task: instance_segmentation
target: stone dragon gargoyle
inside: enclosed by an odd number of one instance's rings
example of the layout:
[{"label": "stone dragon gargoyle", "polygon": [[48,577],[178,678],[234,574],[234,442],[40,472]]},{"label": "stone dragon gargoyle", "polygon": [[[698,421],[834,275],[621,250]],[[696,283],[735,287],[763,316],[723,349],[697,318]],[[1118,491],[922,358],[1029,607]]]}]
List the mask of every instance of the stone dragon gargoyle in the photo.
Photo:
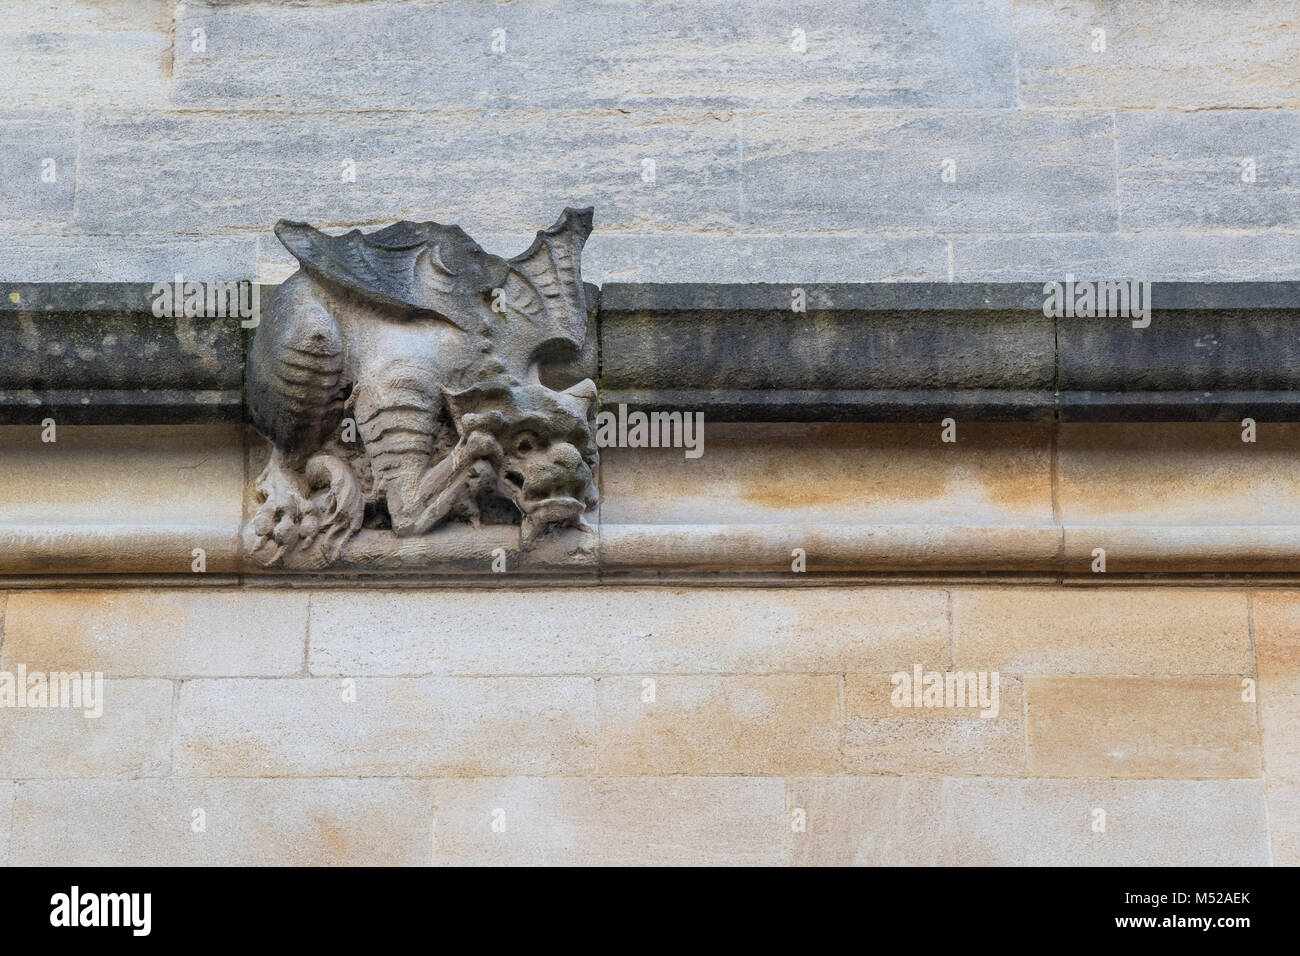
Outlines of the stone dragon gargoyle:
[{"label": "stone dragon gargoyle", "polygon": [[428,534],[446,521],[521,523],[525,549],[550,526],[586,527],[582,514],[597,504],[596,387],[589,378],[561,392],[540,383],[539,364],[547,356],[581,349],[586,336],[587,304],[580,273],[580,252],[592,228],[592,209],[567,209],[555,225],[538,233],[528,251],[509,260],[487,253],[458,226],[403,221],[368,234],[327,235],[303,223],[279,221],[275,233],[301,265],[267,302],[249,350],[246,391],[254,425],[272,442],[270,459],[255,484],[252,515],[243,532],[245,548],[255,561],[267,567],[324,568],[334,564],[363,526],[402,539]]}]

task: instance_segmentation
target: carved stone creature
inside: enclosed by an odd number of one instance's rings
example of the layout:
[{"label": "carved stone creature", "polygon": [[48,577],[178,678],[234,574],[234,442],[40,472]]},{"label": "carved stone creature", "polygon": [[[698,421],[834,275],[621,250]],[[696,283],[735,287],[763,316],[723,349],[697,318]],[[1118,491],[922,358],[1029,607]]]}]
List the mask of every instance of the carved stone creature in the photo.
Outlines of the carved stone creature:
[{"label": "carved stone creature", "polygon": [[[324,567],[336,561],[349,540],[364,527],[389,530],[399,538],[424,535],[446,520],[522,520],[525,548],[550,525],[586,527],[581,515],[596,504],[595,385],[588,379],[560,392],[540,383],[539,362],[583,347],[588,313],[580,272],[580,251],[591,230],[592,211],[567,209],[555,225],[539,233],[527,252],[508,260],[486,253],[460,227],[404,221],[366,235],[357,230],[333,238],[303,223],[280,221],[275,233],[302,265],[269,300],[249,350],[247,390],[254,425],[272,441],[271,457],[255,484],[256,509],[243,535],[250,555],[267,566]],[[339,427],[347,416],[355,421],[358,442],[342,442]]]}]

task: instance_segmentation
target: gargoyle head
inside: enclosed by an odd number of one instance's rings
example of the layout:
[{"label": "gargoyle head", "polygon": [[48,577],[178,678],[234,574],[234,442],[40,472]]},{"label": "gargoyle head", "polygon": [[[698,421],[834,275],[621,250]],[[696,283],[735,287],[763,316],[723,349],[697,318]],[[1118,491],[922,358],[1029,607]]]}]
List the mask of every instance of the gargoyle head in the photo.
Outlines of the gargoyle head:
[{"label": "gargoyle head", "polygon": [[560,392],[540,384],[481,383],[444,396],[464,445],[477,445],[474,435],[489,435],[500,450],[495,466],[498,493],[514,503],[523,516],[523,536],[526,547],[548,526],[571,526],[589,530],[581,516],[596,505],[598,496],[594,479],[599,457],[595,439],[596,387],[588,378]]}]

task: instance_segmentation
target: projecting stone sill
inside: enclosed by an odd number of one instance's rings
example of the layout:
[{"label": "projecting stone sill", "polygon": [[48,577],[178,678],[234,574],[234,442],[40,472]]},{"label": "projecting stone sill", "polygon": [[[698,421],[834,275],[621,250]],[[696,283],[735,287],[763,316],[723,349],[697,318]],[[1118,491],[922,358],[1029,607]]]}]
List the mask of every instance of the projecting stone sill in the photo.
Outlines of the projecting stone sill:
[{"label": "projecting stone sill", "polygon": [[[1254,443],[1244,443],[1236,423],[958,423],[955,443],[944,443],[938,423],[707,423],[703,456],[688,460],[679,449],[607,449],[601,458],[601,508],[587,517],[594,532],[553,531],[525,550],[517,526],[452,524],[391,546],[390,532],[363,530],[332,570],[260,567],[241,552],[240,529],[247,520],[246,474],[256,473],[265,441],[244,426],[66,426],[50,444],[31,426],[0,427],[0,583],[37,585],[100,575],[104,584],[150,574],[178,583],[264,582],[388,580],[416,584],[468,582],[503,588],[538,578],[555,582],[636,579],[706,584],[724,580],[806,583],[903,575],[913,578],[1002,574],[1103,585],[1155,574],[1193,582],[1214,574],[1291,582],[1300,577],[1300,487],[1293,478],[1300,455],[1300,425],[1261,423]],[[1105,571],[1094,571],[1099,548],[1105,555]]]}]

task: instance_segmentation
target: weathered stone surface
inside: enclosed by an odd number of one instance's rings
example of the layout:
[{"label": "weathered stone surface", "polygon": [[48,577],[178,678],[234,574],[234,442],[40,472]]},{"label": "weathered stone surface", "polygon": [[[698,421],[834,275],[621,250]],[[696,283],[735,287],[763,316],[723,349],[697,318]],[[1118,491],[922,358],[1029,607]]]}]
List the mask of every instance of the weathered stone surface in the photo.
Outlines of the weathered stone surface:
[{"label": "weathered stone surface", "polygon": [[1065,573],[1090,583],[1098,576],[1092,569],[1099,549],[1104,550],[1107,562],[1106,573],[1124,575],[1160,573],[1213,574],[1294,573],[1300,548],[1300,526],[1288,525],[1269,527],[1245,525],[1175,526],[1164,524],[1142,525],[1067,525],[1063,528]]},{"label": "weathered stone surface", "polygon": [[1112,587],[1087,589],[965,588],[952,591],[952,610],[955,668],[962,670],[996,670],[1004,674],[1068,675],[1073,674],[1149,675],[1250,673],[1254,666],[1245,592],[1184,589],[1126,589]]},{"label": "weathered stone surface", "polygon": [[[760,235],[717,233],[610,233],[597,231],[584,251],[583,271],[588,280],[603,285],[609,283],[777,283],[800,284],[858,282],[948,281],[948,242],[940,237],[907,235],[849,234],[819,235],[812,234]],[[517,242],[485,244],[489,248],[523,248]]]},{"label": "weathered stone surface", "polygon": [[937,420],[930,424],[709,424],[706,418],[702,456],[688,460],[681,449],[609,449],[604,457],[602,522],[676,524],[948,524],[965,526],[1028,525],[1051,521],[1050,430],[1042,425],[957,423],[954,442],[943,442],[943,427]]},{"label": "weathered stone surface", "polygon": [[774,865],[786,861],[785,835],[788,828],[784,807],[784,784],[780,779],[756,777],[719,777],[697,778],[675,776],[585,779],[515,778],[434,782],[434,862],[441,865],[587,865],[610,866],[681,865]]},{"label": "weathered stone surface", "polygon": [[[1176,108],[1300,106],[1295,79],[1300,62],[1295,5],[1291,0],[1270,0],[1245,5],[1226,0],[1179,5],[1153,0],[1116,4],[1090,0],[1034,0],[1014,5],[1018,102],[1025,107],[1083,107],[1103,104],[1123,108]],[[1094,50],[1096,29],[1104,30],[1104,50]]]},{"label": "weathered stone surface", "polygon": [[427,865],[431,856],[431,796],[428,782],[398,779],[290,780],[170,780],[97,781],[29,781],[15,787],[12,864],[28,866],[127,866]]},{"label": "weathered stone surface", "polygon": [[599,537],[596,525],[596,515],[593,513],[587,516],[592,520],[585,529],[570,527],[553,528],[531,542],[527,548],[523,547],[523,536],[521,531],[518,558],[518,568],[525,573],[548,572],[567,574],[577,578],[586,577],[593,581],[599,569]]},{"label": "weathered stone surface", "polygon": [[1238,232],[1228,235],[1162,231],[1127,234],[980,236],[959,236],[952,239],[954,282],[1031,282],[1062,281],[1067,274],[1092,280],[1227,282],[1300,280],[1300,234],[1276,231]]},{"label": "weathered stone surface", "polygon": [[12,801],[14,786],[10,781],[0,781],[0,866],[9,865],[9,851]]},{"label": "weathered stone surface", "polygon": [[1227,778],[1260,776],[1259,728],[1254,704],[1242,701],[1242,677],[1148,677],[1071,678],[1031,677],[1025,680],[1027,703],[1028,766],[1029,775],[1060,777],[1166,778]]},{"label": "weathered stone surface", "polygon": [[1255,443],[1243,442],[1241,422],[1212,425],[1184,423],[1146,424],[1069,424],[1062,426],[1058,443],[1058,499],[1065,540],[1066,570],[1101,580],[1105,575],[1091,573],[1097,548],[1105,550],[1106,574],[1158,571],[1295,571],[1300,527],[1280,518],[1300,505],[1292,475],[1295,456],[1300,447],[1300,433],[1294,424],[1259,423]]},{"label": "weathered stone surface", "polygon": [[182,677],[285,676],[302,672],[306,650],[308,594],[304,593],[224,590],[22,591],[10,594],[4,620],[3,666],[11,669],[17,661],[42,671],[98,670],[114,677]]},{"label": "weathered stone surface", "polygon": [[[969,288],[955,294],[951,286],[611,284],[601,291],[602,396],[609,406],[625,400],[634,406],[705,407],[713,417],[768,417],[762,405],[810,405],[806,416],[816,420],[862,417],[853,411],[868,411],[869,418],[937,418],[962,413],[973,398],[985,409],[981,417],[1037,418],[1048,414],[1054,370],[1054,327],[1042,314],[1042,291],[1003,290],[1004,308],[991,307],[983,301],[986,290]],[[1000,395],[1008,407],[1000,416],[994,411]]]},{"label": "weathered stone surface", "polygon": [[676,524],[622,523],[601,526],[601,564],[608,570],[664,571],[697,583],[702,572],[765,573],[784,582],[794,580],[793,563],[805,560],[807,573],[982,571],[994,566],[1002,571],[1051,571],[1059,566],[1060,530],[1049,525],[1007,524],[982,525],[920,524],[841,525],[826,523],[788,524]]},{"label": "weathered stone surface", "polygon": [[675,774],[757,774],[776,775],[835,772],[840,766],[840,680],[835,675],[697,676],[656,675],[643,677],[606,677],[599,681],[600,712],[597,769],[600,774],[633,776]]},{"label": "weathered stone surface", "polygon": [[445,590],[426,592],[317,591],[312,594],[310,669],[315,676],[383,676],[512,674],[578,674],[825,673],[903,669],[916,660],[938,660],[948,652],[946,595],[937,589],[628,589],[609,586],[600,588],[550,588],[519,591]]},{"label": "weathered stone surface", "polygon": [[96,32],[78,33],[52,32],[46,26],[35,33],[11,33],[8,22],[0,33],[0,85],[7,91],[9,103],[36,103],[46,106],[60,105],[75,106],[89,103],[134,106],[161,107],[167,105],[167,71],[171,64],[171,43],[164,33],[132,32]]},{"label": "weathered stone surface", "polygon": [[[218,317],[156,314],[155,305],[163,301],[154,283],[10,283],[0,299],[0,351],[8,360],[0,370],[0,424],[37,424],[52,416],[59,424],[184,424],[243,420],[243,322],[238,309],[256,316],[259,290],[237,280],[217,279],[208,287],[234,309]],[[175,284],[174,274],[164,277],[169,291]],[[186,281],[206,281],[193,274]]]},{"label": "weathered stone surface", "polygon": [[172,27],[172,8],[168,0],[64,0],[56,5],[15,4],[9,12],[0,31],[18,33],[64,32],[75,33],[133,32],[146,31],[166,34]]},{"label": "weathered stone surface", "polygon": [[[1024,113],[1004,110],[945,113],[904,111],[804,113],[775,110],[745,115],[738,136],[744,147],[743,186],[744,221],[750,226],[797,232],[807,229],[911,229],[947,232],[988,232],[995,221],[998,231],[1102,231],[1117,228],[1112,117],[1106,114]],[[955,162],[955,181],[943,182],[944,160]]]},{"label": "weathered stone surface", "polygon": [[[1262,793],[1256,781],[1069,781],[871,777],[805,778],[790,781],[790,806],[806,810],[808,832],[792,834],[779,780],[768,778],[686,778],[585,780],[521,778],[453,781],[368,780],[236,780],[30,781],[15,786],[11,861],[18,865],[360,865],[596,864],[773,864],[786,858],[798,864],[1258,865],[1268,861]],[[1106,810],[1106,833],[1092,832],[1093,809]],[[203,810],[206,832],[193,832],[194,810]],[[494,810],[505,824],[505,832],[492,832]]]},{"label": "weathered stone surface", "polygon": [[1276,681],[1285,687],[1285,682],[1300,679],[1300,592],[1288,590],[1275,591],[1255,591],[1252,596],[1252,616],[1259,675],[1262,680]]},{"label": "weathered stone surface", "polygon": [[[1067,419],[1134,420],[1286,419],[1293,416],[1297,383],[1289,357],[1295,351],[1289,331],[1300,308],[1300,283],[1154,283],[1144,302],[1154,303],[1147,328],[1134,328],[1132,318],[1047,318],[1043,311],[1048,298],[1041,282],[1020,284],[608,284],[602,291],[601,321],[603,401],[641,409],[671,406],[704,408],[713,420],[936,420],[951,415],[962,421],[1048,418],[1056,405]],[[1064,283],[1068,270],[1045,278]],[[802,295],[807,312],[794,310]]]},{"label": "weathered stone surface", "polygon": [[[183,683],[177,704],[176,773],[187,776],[448,776],[580,774],[593,772],[597,739],[596,690],[593,680],[568,677],[495,677],[407,679],[294,679],[196,680]],[[354,701],[343,699],[354,691]]]},{"label": "weathered stone surface", "polygon": [[[895,688],[890,674],[847,674],[844,687],[845,727],[842,749],[845,767],[849,773],[1021,775],[1025,766],[1025,728],[1023,693],[1019,679],[999,673],[996,713],[982,718],[979,706],[959,708],[895,707],[890,697]],[[948,671],[947,665],[935,660],[925,662],[918,658],[925,670]],[[902,668],[910,677],[913,668]]]},{"label": "weathered stone surface", "polygon": [[[345,114],[327,128],[298,114],[204,114],[95,111],[86,117],[76,224],[87,231],[264,228],[284,211],[323,223],[368,223],[380,208],[391,218],[458,220],[485,234],[522,227],[543,217],[554,200],[599,204],[604,227],[693,232],[749,226],[760,232],[913,229],[989,232],[991,222],[1004,230],[1102,230],[1116,227],[1112,124],[1109,115],[1016,114],[1003,111],[949,114],[927,112],[729,113],[692,110],[587,113],[455,110],[440,114],[437,137],[431,140],[426,118],[415,112]],[[159,167],[147,183],[136,172],[135,157],[144,148]],[[791,153],[789,131],[803,127],[817,134]],[[958,163],[956,182],[941,182],[943,160]],[[479,170],[493,161],[498,174],[485,181]],[[439,196],[429,197],[427,183],[436,174]],[[347,181],[347,160],[355,166],[355,181]],[[237,196],[227,186],[234,180],[243,187]]]},{"label": "weathered stone surface", "polygon": [[603,457],[602,560],[607,567],[723,568],[740,571],[778,571],[794,577],[794,549],[803,549],[809,572],[888,567],[968,567],[996,555],[1000,567],[1031,568],[1052,566],[1060,539],[1052,521],[1049,436],[1042,426],[958,425],[956,444],[941,441],[942,429],[937,421],[932,425],[766,424],[707,426],[703,456],[690,460],[675,449],[609,449]]},{"label": "weathered stone surface", "polygon": [[[178,103],[206,108],[389,109],[444,109],[449,102],[474,107],[573,108],[639,108],[673,103],[716,107],[788,105],[898,107],[1009,107],[1015,104],[1010,3],[888,1],[864,11],[827,0],[804,4],[795,11],[775,0],[738,5],[724,0],[588,4],[567,0],[559,3],[402,5],[388,2],[306,8],[263,5],[225,9],[183,3],[177,14],[177,36],[204,28],[209,42],[201,54],[178,42],[174,97]],[[313,71],[285,69],[285,61],[313,62]],[[795,29],[803,32],[806,50],[795,51]]]},{"label": "weathered stone surface", "polygon": [[[118,426],[87,428],[57,424],[54,442],[42,442],[42,425],[0,427],[0,574],[70,573],[150,573],[193,574],[195,585],[203,582],[201,575],[234,571],[243,477],[241,429],[232,426],[135,428]],[[205,571],[197,573],[195,549],[201,549]]]},{"label": "weathered stone surface", "polygon": [[[789,804],[806,812],[807,832],[790,834],[791,863],[806,865],[925,865],[1002,866],[1265,865],[1268,861],[1268,841],[1262,785],[1253,780],[1189,781],[1062,780],[977,778],[823,777],[789,781]],[[1105,832],[1094,832],[1095,810],[1105,811]]]},{"label": "weathered stone surface", "polygon": [[[1300,223],[1300,158],[1294,146],[1300,138],[1300,112],[1252,109],[1181,112],[1124,111],[1115,115],[1121,223],[1126,230],[1171,227],[1227,228],[1294,227]],[[1254,182],[1244,181],[1246,159],[1254,159]]]},{"label": "weathered stone surface", "polygon": [[1273,866],[1300,866],[1300,785],[1292,783],[1274,783],[1270,781],[1266,787],[1270,843]]},{"label": "weathered stone surface", "polygon": [[1270,833],[1274,865],[1300,865],[1300,745],[1297,730],[1300,725],[1300,591],[1260,591],[1253,594],[1252,615],[1259,676],[1258,695],[1263,764],[1267,787]]},{"label": "weathered stone surface", "polygon": [[932,836],[917,840],[922,820],[927,830],[937,818],[941,780],[933,778],[908,778],[896,776],[820,776],[787,780],[787,807],[793,821],[801,813],[805,829],[800,833],[792,827],[788,839],[792,865],[908,865],[917,862]]},{"label": "weathered stone surface", "polygon": [[[1289,309],[1192,309],[1167,312],[1160,310],[1159,287],[1151,287],[1152,312],[1144,318],[1062,318],[1058,325],[1058,370],[1063,420],[1170,419],[1186,418],[1240,422],[1245,416],[1263,420],[1293,418],[1300,377],[1294,370],[1300,350],[1290,329],[1300,306],[1300,290],[1295,295]],[[1149,327],[1135,328],[1133,322],[1150,322]]]},{"label": "weathered stone surface", "polygon": [[1300,744],[1296,730],[1300,725],[1300,678],[1293,673],[1285,677],[1275,673],[1270,674],[1261,672],[1258,690],[1260,727],[1263,746],[1264,766],[1270,783],[1300,787]]},{"label": "weathered stone surface", "polygon": [[1260,423],[1253,442],[1242,442],[1243,428],[1239,421],[1214,424],[1176,423],[1075,423],[1062,426],[1058,439],[1060,509],[1065,523],[1186,526],[1211,524],[1268,526],[1283,514],[1293,514],[1300,506],[1300,492],[1292,479],[1292,464],[1300,446],[1300,426],[1293,423]]},{"label": "weathered stone surface", "polygon": [[[734,119],[717,111],[564,113],[551,111],[484,112],[477,108],[441,111],[433,124],[427,115],[412,112],[339,114],[325,124],[314,114],[197,112],[89,111],[84,122],[77,210],[77,228],[90,232],[201,233],[232,228],[263,230],[285,214],[322,226],[384,224],[400,219],[461,223],[471,234],[533,229],[554,217],[556,205],[598,206],[601,229],[635,228],[639,230],[735,228],[739,225],[739,156]],[[654,182],[642,181],[645,158],[655,161]],[[140,175],[139,156],[150,156],[150,176]]]},{"label": "weathered stone surface", "polygon": [[[9,573],[0,666],[103,667],[131,709],[88,729],[62,712],[0,714],[0,860],[40,863],[871,863],[1226,864],[1300,861],[1300,619],[1291,587],[1300,568],[1299,432],[1268,423],[1296,418],[1300,287],[1297,260],[1297,26],[1294,0],[1189,4],[981,0],[733,2],[295,3],[68,0],[55,6],[15,3],[0,21],[0,87],[13,94],[0,140],[0,329],[0,421],[25,425],[0,446],[0,573]],[[704,458],[669,448],[611,450],[604,529],[522,541],[513,523],[385,546],[372,526],[356,536],[375,576],[271,574],[235,555],[234,535],[261,503],[240,496],[267,462],[252,428],[75,430],[81,424],[239,423],[244,412],[241,331],[157,323],[141,300],[110,309],[120,286],[77,291],[32,285],[43,279],[289,281],[297,261],[266,246],[270,223],[285,214],[340,231],[408,218],[461,222],[490,250],[517,254],[560,205],[591,202],[601,218],[586,277],[609,283],[603,316],[589,286],[586,349],[539,374],[548,389],[603,376],[608,406],[705,412]],[[1153,325],[1043,319],[1044,281],[1083,278],[1249,280],[1156,287]],[[918,661],[938,669],[1000,670],[999,718],[889,709],[878,682]],[[1219,574],[1278,573],[1241,591],[1211,587]],[[1114,587],[1166,571],[1197,587]],[[59,442],[37,444],[45,417],[58,420]],[[1089,572],[1095,546],[1109,549],[1107,575]],[[626,282],[752,283],[668,289]],[[1256,444],[1239,441],[1245,417],[1262,422]],[[1093,23],[1107,29],[1107,51],[1089,49]],[[941,443],[940,419],[957,420],[957,443]],[[809,293],[809,312],[791,310],[795,286]],[[1252,676],[1259,700],[1236,703]]]},{"label": "weathered stone surface", "polygon": [[69,224],[72,218],[77,179],[77,117],[72,109],[13,108],[12,102],[9,108],[0,111],[0,152],[6,159],[0,170],[0,232],[26,232],[33,228],[44,230]]},{"label": "weathered stone surface", "polygon": [[[243,380],[243,332],[237,314],[224,317],[154,315],[153,284],[107,284],[43,285],[22,283],[8,287],[1,309],[8,319],[0,330],[0,347],[7,360],[0,374],[0,385],[11,391],[138,390],[240,390]],[[173,276],[159,276],[161,280],[173,285]],[[200,276],[192,275],[186,281],[200,281]]]},{"label": "weathered stone surface", "polygon": [[[493,581],[494,548],[506,550],[507,577],[517,571],[581,576],[595,569],[669,569],[688,575],[708,570],[777,575],[796,585],[794,549],[803,549],[809,573],[916,570],[1060,571],[1064,532],[1065,570],[1100,585],[1111,580],[1091,572],[1095,548],[1106,549],[1106,573],[1295,571],[1300,529],[1284,520],[1295,490],[1290,467],[1300,445],[1294,426],[1260,422],[1256,443],[1242,443],[1239,424],[1066,425],[1057,444],[1057,515],[1052,513],[1050,436],[1017,426],[958,422],[956,445],[937,441],[938,425],[706,424],[705,456],[687,460],[680,449],[608,449],[603,457],[605,503],[598,551],[544,553],[533,563],[519,552],[518,526],[500,526],[504,537],[463,525],[465,533],[440,550],[417,547],[405,559],[447,573],[465,572]],[[11,498],[0,493],[0,565],[6,573],[194,573],[196,548],[203,549],[207,574],[233,571],[242,479],[240,431],[227,428],[75,428],[58,424],[58,442],[44,443],[37,425],[5,431],[3,471]],[[247,472],[255,475],[265,462],[253,459]],[[399,563],[375,567],[400,572]]]},{"label": "weathered stone surface", "polygon": [[[172,731],[173,684],[168,680],[119,680],[106,678],[103,682],[103,701],[101,717],[87,717],[85,709],[68,707],[20,708],[0,707],[0,778],[154,777],[168,774],[172,768],[169,753]],[[7,667],[19,663],[7,661]]]},{"label": "weathered stone surface", "polygon": [[[45,781],[18,784],[13,862],[23,865],[422,865],[514,865],[780,864],[785,858],[784,782],[770,778],[574,779],[506,778],[452,781],[382,780],[271,780]],[[204,832],[194,832],[195,810],[203,810]],[[494,810],[506,827],[493,832]]]},{"label": "weathered stone surface", "polygon": [[[138,283],[173,282],[176,272],[196,281],[232,281],[255,278],[257,265],[257,240],[239,237],[203,237],[22,235],[9,237],[0,246],[0,283],[91,282]],[[147,309],[143,309],[134,317],[143,321]],[[7,304],[7,295],[0,303]]]}]

